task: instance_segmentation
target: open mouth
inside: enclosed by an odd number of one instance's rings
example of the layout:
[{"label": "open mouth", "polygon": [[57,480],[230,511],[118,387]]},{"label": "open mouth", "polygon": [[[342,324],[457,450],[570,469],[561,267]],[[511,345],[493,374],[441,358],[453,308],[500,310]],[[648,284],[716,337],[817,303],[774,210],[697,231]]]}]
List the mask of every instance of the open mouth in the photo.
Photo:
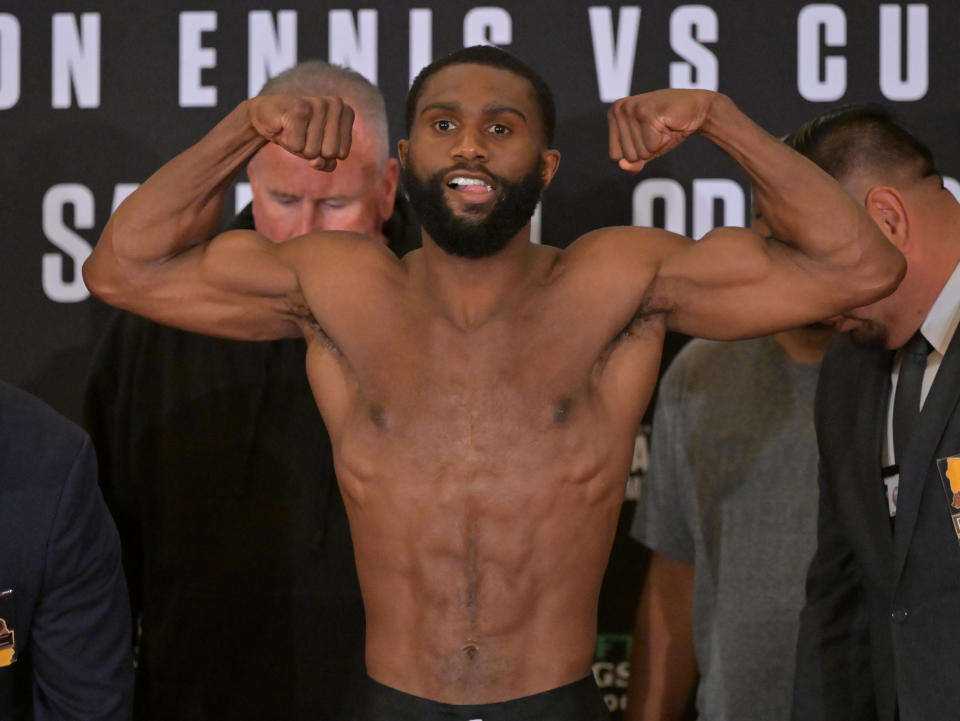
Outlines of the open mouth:
[{"label": "open mouth", "polygon": [[446,186],[460,195],[469,202],[485,202],[493,197],[495,193],[494,187],[488,182],[482,178],[474,175],[466,175],[454,173],[449,176],[446,182]]}]

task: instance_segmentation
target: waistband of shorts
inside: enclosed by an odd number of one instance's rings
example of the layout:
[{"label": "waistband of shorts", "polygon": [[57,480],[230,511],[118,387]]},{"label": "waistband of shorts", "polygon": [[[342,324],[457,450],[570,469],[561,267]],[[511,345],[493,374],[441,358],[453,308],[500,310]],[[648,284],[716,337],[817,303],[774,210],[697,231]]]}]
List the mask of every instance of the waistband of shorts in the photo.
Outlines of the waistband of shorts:
[{"label": "waistband of shorts", "polygon": [[367,677],[359,705],[358,721],[608,721],[609,712],[592,674],[574,682],[539,693],[501,702],[475,705],[460,705],[441,703],[396,690]]}]

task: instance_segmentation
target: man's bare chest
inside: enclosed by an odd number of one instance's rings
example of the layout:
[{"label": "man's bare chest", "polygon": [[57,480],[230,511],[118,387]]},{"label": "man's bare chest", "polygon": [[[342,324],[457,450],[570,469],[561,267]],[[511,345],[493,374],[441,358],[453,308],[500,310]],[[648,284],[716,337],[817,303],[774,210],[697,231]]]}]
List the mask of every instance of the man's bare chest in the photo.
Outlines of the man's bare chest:
[{"label": "man's bare chest", "polygon": [[[613,433],[612,426],[627,426],[655,377],[663,335],[654,333],[645,339],[622,334],[617,322],[600,312],[542,298],[515,306],[468,329],[427,308],[401,302],[383,312],[377,320],[359,319],[352,328],[336,329],[337,346],[313,342],[308,359],[308,370],[317,400],[333,438],[373,459],[387,452],[395,458],[412,453],[429,456],[434,466],[448,457],[451,464],[467,465],[475,458],[509,457],[515,467],[521,458],[558,457]],[[632,372],[606,370],[614,355]]]},{"label": "man's bare chest", "polygon": [[439,331],[395,337],[382,351],[352,365],[345,373],[348,377],[344,409],[326,422],[334,437],[341,439],[345,457],[361,457],[373,465],[403,462],[416,465],[424,459],[433,470],[443,467],[474,473],[512,474],[524,468],[541,468],[558,460],[571,466],[571,459],[583,459],[617,433],[624,415],[609,405],[630,402],[606,391],[601,368],[602,345],[588,349],[558,327],[547,333],[504,327],[487,332],[467,334]]},{"label": "man's bare chest", "polygon": [[503,445],[518,433],[546,433],[567,428],[590,415],[595,382],[591,375],[592,359],[558,339],[504,332],[474,335],[441,334],[421,336],[411,343],[398,342],[380,358],[357,368],[351,423],[370,426],[384,435],[428,435],[458,439],[478,448],[488,444]]}]

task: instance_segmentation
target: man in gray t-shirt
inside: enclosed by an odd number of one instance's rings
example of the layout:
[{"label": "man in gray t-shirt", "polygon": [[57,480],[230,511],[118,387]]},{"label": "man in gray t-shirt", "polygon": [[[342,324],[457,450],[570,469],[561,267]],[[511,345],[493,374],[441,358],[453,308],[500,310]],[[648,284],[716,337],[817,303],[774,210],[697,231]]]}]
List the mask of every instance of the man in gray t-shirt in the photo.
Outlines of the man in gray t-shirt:
[{"label": "man in gray t-shirt", "polygon": [[775,336],[733,343],[694,340],[682,350],[664,376],[654,417],[650,466],[642,488],[632,529],[633,536],[654,551],[637,615],[628,719],[684,719],[695,688],[698,717],[712,721],[775,721],[789,717],[798,617],[804,600],[803,582],[815,546],[817,495],[817,452],[813,424],[813,402],[819,364],[830,331],[814,327],[784,332]]}]

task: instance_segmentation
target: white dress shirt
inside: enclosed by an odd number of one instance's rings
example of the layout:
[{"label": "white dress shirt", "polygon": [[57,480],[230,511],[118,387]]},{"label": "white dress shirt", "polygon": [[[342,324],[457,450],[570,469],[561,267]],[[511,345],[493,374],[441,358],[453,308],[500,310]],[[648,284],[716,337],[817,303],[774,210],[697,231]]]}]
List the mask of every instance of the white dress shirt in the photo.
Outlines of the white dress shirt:
[{"label": "white dress shirt", "polygon": [[[921,410],[931,387],[949,344],[960,322],[960,263],[955,268],[933,304],[920,328],[922,335],[933,347],[928,355],[921,388]],[[903,351],[902,347],[896,354],[891,372],[891,388],[887,409],[886,426],[882,454],[882,466],[891,467],[899,460],[894,458],[893,446],[893,412],[894,400]],[[895,516],[898,481],[897,476],[885,477],[890,515]]]}]

